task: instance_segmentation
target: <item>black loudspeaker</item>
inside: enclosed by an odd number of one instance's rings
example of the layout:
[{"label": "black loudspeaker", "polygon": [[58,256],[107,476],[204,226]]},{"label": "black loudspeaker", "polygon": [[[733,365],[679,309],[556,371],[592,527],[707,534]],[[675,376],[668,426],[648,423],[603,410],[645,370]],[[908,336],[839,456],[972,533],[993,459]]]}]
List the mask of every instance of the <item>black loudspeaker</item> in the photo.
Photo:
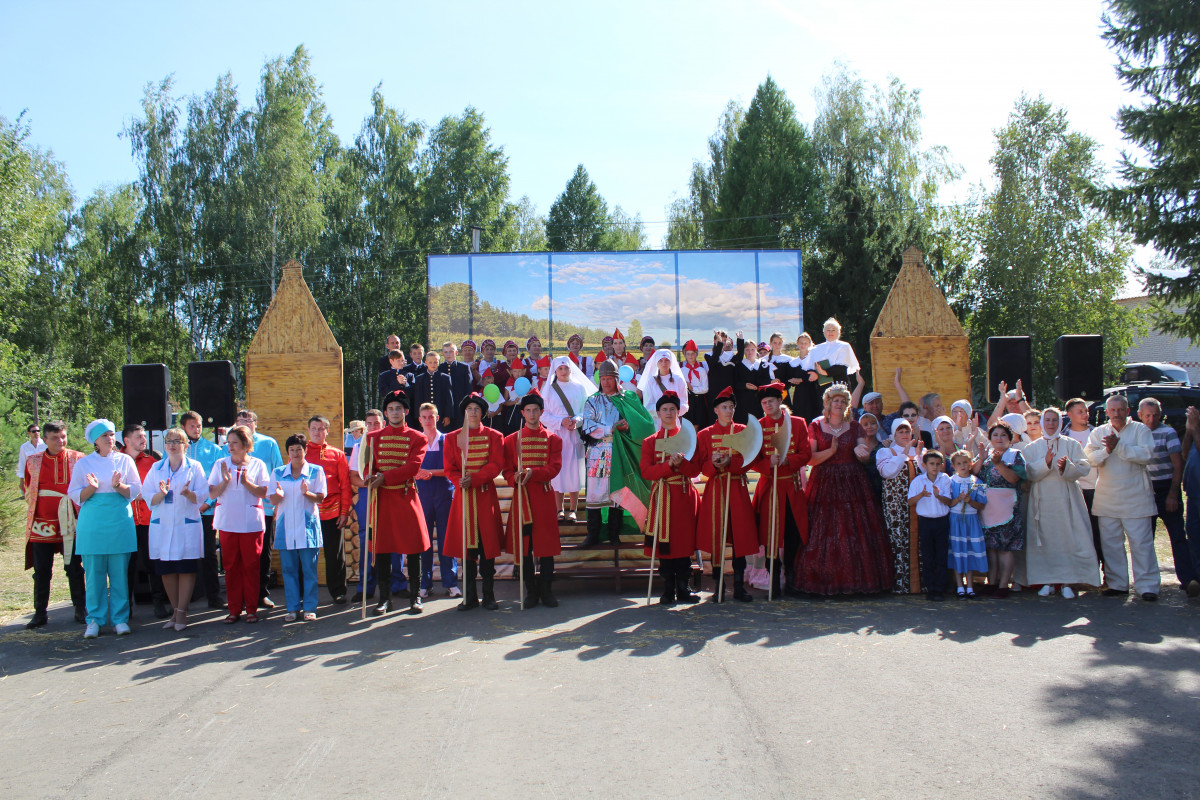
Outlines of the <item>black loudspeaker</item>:
[{"label": "black loudspeaker", "polygon": [[1102,398],[1104,381],[1103,366],[1103,337],[1099,335],[1063,335],[1056,340],[1054,349],[1057,371],[1054,383],[1055,396],[1064,401],[1076,397],[1091,401]]},{"label": "black loudspeaker", "polygon": [[1021,380],[1026,396],[1032,396],[1032,351],[1031,338],[1027,336],[1005,336],[1003,337],[989,337],[986,341],[987,394],[988,402],[993,403],[1000,401],[998,385],[1001,381],[1006,382],[1010,390],[1015,388],[1017,381]]},{"label": "black loudspeaker", "polygon": [[122,383],[124,424],[140,424],[148,430],[165,430],[170,427],[171,413],[169,394],[171,383],[169,369],[163,364],[140,364],[136,365],[123,365],[122,370]]},{"label": "black loudspeaker", "polygon": [[235,423],[237,410],[236,397],[236,373],[232,361],[208,361],[206,362],[190,362],[188,366],[190,409],[200,414],[206,427],[229,427]]}]

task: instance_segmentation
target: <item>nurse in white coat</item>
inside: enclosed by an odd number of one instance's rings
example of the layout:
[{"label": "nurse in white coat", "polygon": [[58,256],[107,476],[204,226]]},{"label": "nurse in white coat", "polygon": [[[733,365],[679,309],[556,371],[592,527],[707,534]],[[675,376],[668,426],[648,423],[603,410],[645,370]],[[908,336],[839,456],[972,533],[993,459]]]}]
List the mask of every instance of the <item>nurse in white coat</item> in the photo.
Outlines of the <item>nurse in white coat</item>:
[{"label": "nurse in white coat", "polygon": [[1051,407],[1044,410],[1041,416],[1042,437],[1027,445],[1024,451],[1027,479],[1030,483],[1023,570],[1018,566],[1017,581],[1024,585],[1043,585],[1039,595],[1047,596],[1053,593],[1055,586],[1060,586],[1063,598],[1074,597],[1070,584],[1098,585],[1099,569],[1092,538],[1090,519],[1082,491],[1077,482],[1092,471],[1082,447],[1068,436],[1062,435],[1063,417],[1059,409]]},{"label": "nurse in white coat", "polygon": [[[585,400],[597,391],[596,385],[589,380],[569,356],[559,356],[552,361],[550,378],[543,393],[544,410],[540,421],[549,431],[559,436],[562,442],[562,469],[551,481],[560,518],[572,522],[577,520],[579,493],[584,485],[585,447],[580,436],[581,414]],[[565,494],[569,499],[569,510],[564,517],[561,505]]]},{"label": "nurse in white coat", "polygon": [[203,466],[197,461],[186,457],[189,441],[183,428],[172,428],[165,433],[164,440],[167,457],[156,462],[148,472],[140,493],[152,511],[149,532],[149,556],[156,572],[161,578],[174,612],[173,616],[162,628],[180,631],[186,629],[187,609],[194,589],[199,561],[204,555],[203,538],[204,532],[199,508],[209,497],[207,477]]}]

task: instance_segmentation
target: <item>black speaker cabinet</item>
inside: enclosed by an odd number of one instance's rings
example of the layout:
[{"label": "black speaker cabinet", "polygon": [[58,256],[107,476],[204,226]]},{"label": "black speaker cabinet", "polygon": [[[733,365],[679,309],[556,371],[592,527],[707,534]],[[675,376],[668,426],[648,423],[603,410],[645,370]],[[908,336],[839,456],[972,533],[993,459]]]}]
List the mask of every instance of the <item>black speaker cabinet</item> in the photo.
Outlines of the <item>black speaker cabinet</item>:
[{"label": "black speaker cabinet", "polygon": [[201,415],[204,425],[210,427],[229,427],[235,423],[237,410],[236,397],[236,373],[232,361],[208,361],[206,362],[189,362],[188,369],[190,408]]},{"label": "black speaker cabinet", "polygon": [[998,385],[1001,381],[1005,381],[1010,389],[1014,388],[1019,378],[1027,396],[1032,396],[1032,351],[1031,338],[1027,336],[1005,336],[1001,337],[989,337],[986,341],[987,394],[988,402],[993,403],[1000,401]]},{"label": "black speaker cabinet", "polygon": [[1099,399],[1103,396],[1104,375],[1103,370],[1103,337],[1099,335],[1063,335],[1056,340],[1054,348],[1057,371],[1054,383],[1055,396],[1064,401],[1076,397],[1091,401]]},{"label": "black speaker cabinet", "polygon": [[169,396],[171,382],[169,369],[163,364],[131,364],[122,366],[122,385],[124,424],[140,424],[148,430],[167,430],[171,425],[171,411]]}]

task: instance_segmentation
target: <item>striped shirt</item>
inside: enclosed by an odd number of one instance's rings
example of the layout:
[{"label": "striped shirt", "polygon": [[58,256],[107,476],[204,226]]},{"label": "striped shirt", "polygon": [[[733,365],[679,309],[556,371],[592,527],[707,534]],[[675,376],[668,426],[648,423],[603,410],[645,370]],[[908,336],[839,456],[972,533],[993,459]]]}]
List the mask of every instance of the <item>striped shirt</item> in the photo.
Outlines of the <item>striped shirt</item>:
[{"label": "striped shirt", "polygon": [[1171,480],[1173,473],[1173,467],[1170,456],[1181,453],[1181,442],[1176,432],[1171,426],[1161,423],[1151,431],[1153,437],[1154,447],[1151,460],[1146,467],[1151,481]]}]

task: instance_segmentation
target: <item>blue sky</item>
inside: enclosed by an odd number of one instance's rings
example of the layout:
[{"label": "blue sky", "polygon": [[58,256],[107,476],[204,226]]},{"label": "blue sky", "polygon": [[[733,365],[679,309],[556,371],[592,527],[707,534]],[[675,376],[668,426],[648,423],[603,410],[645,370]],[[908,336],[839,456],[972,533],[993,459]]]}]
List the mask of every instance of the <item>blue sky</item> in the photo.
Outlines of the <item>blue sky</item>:
[{"label": "blue sky", "polygon": [[136,172],[121,130],[137,112],[144,85],[174,73],[179,94],[203,92],[230,70],[246,104],[252,103],[263,62],[306,44],[339,137],[349,143],[369,110],[370,91],[380,82],[389,103],[430,124],[473,104],[485,114],[495,140],[508,154],[513,196],[528,195],[544,214],[580,162],[584,164],[606,200],[644,218],[653,248],[665,234],[665,208],[674,193],[684,193],[691,162],[700,157],[727,101],[747,102],[769,72],[790,95],[804,123],[812,123],[815,89],[838,60],[877,84],[894,75],[921,92],[926,143],[946,145],[966,176],[942,195],[947,203],[966,198],[970,183],[988,180],[993,137],[1021,93],[1040,94],[1067,109],[1073,126],[1099,140],[1105,162],[1113,162],[1122,143],[1111,120],[1119,105],[1129,100],[1113,73],[1114,58],[1099,37],[1100,2],[860,2],[816,4],[780,0],[570,3],[56,2],[0,2],[0,114],[11,120],[26,108],[33,141],[63,160],[78,194],[135,178]]}]

